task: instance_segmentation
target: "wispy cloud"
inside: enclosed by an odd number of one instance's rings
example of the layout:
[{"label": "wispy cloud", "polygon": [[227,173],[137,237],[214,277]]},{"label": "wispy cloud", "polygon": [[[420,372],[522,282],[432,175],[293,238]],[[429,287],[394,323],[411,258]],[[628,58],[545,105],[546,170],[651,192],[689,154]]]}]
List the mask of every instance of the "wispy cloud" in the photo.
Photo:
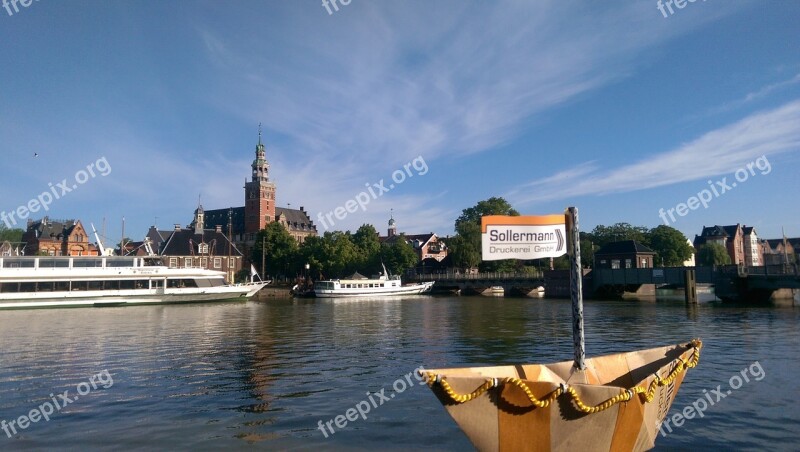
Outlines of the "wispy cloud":
[{"label": "wispy cloud", "polygon": [[299,198],[308,193],[315,193],[310,207],[325,211],[331,198],[345,199],[357,191],[368,181],[420,154],[429,162],[484,152],[515,138],[531,119],[610,83],[626,77],[635,69],[637,54],[710,18],[689,19],[680,26],[653,19],[653,11],[641,4],[620,5],[609,8],[587,8],[583,3],[568,1],[522,2],[518,1],[470,2],[441,0],[434,5],[427,2],[373,5],[364,1],[336,17],[315,16],[305,11],[288,12],[296,26],[282,37],[287,47],[268,50],[258,58],[245,58],[240,47],[210,24],[200,31],[210,60],[227,77],[239,78],[241,82],[208,93],[211,102],[245,120],[261,119],[272,132],[288,137],[287,145],[278,151],[291,151],[291,158],[280,157],[282,174],[307,175],[314,180],[301,186],[281,185],[281,197]]},{"label": "wispy cloud", "polygon": [[[549,200],[588,195],[602,195],[635,191],[706,178],[730,172],[760,156],[800,150],[800,100],[795,100],[776,109],[751,115],[735,123],[708,133],[691,142],[669,151],[655,154],[632,164],[617,168],[601,168],[595,163],[586,163],[562,170],[555,176],[531,182],[518,189],[508,193],[508,197],[521,204],[544,200]],[[649,150],[643,150],[646,155]]]},{"label": "wispy cloud", "polygon": [[755,91],[753,91],[740,98],[723,104],[710,109],[700,114],[687,117],[686,120],[691,121],[696,120],[699,118],[724,113],[730,112],[745,106],[751,103],[764,98],[771,94],[779,91],[793,85],[800,83],[800,72],[794,77],[764,86]]}]

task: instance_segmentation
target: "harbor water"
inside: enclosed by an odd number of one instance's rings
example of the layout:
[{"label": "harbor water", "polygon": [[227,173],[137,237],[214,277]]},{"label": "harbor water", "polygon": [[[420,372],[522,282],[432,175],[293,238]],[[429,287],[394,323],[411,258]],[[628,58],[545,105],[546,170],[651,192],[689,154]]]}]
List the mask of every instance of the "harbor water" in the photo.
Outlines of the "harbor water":
[{"label": "harbor water", "polygon": [[[164,450],[469,450],[472,446],[430,391],[413,375],[414,369],[564,361],[572,358],[569,300],[523,298],[425,296],[382,301],[368,300],[274,299],[262,302],[0,311],[0,423],[0,450],[75,449]],[[698,336],[704,343],[699,366],[689,370],[670,412],[670,417],[702,399],[708,406],[701,415],[675,422],[656,441],[656,450],[713,448],[795,450],[800,442],[798,396],[800,392],[800,307],[791,302],[763,307],[727,306],[714,303],[687,306],[681,301],[585,301],[586,355],[594,356],[686,342]]]}]

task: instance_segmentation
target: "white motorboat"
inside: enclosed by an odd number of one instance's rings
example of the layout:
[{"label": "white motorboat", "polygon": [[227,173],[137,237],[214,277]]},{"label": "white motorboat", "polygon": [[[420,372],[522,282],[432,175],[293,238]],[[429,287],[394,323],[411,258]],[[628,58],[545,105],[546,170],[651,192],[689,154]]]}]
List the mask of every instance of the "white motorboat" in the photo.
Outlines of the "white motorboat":
[{"label": "white motorboat", "polygon": [[327,298],[372,297],[396,296],[405,295],[416,295],[430,292],[435,282],[428,282],[403,285],[399,276],[388,276],[384,266],[384,273],[375,278],[368,278],[357,273],[345,279],[324,280],[316,282],[314,286],[314,293],[316,297]]}]

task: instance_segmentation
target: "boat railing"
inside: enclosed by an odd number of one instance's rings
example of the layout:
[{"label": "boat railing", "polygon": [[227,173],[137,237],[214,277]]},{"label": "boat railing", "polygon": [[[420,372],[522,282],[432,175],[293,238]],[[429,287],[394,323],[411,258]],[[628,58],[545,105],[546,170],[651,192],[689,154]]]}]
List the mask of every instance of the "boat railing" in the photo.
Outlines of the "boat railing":
[{"label": "boat railing", "polygon": [[0,257],[0,269],[64,269],[69,268],[73,269],[84,268],[90,269],[103,268],[136,268],[145,266],[145,259],[138,257],[121,257],[117,256],[107,257],[98,257],[92,256],[82,257],[60,256],[33,256],[19,257],[16,256],[12,257]]}]

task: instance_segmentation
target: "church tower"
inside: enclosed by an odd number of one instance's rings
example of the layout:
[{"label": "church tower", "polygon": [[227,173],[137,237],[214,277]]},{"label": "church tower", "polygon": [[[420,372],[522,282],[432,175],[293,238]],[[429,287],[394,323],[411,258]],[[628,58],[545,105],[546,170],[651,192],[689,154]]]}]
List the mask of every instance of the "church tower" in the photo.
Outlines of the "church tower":
[{"label": "church tower", "polygon": [[275,184],[269,181],[269,165],[265,156],[265,147],[262,143],[261,125],[259,123],[259,139],[256,148],[256,157],[251,166],[252,170],[252,180],[245,183],[245,233],[248,241],[269,223],[275,221],[275,195],[276,189]]}]

